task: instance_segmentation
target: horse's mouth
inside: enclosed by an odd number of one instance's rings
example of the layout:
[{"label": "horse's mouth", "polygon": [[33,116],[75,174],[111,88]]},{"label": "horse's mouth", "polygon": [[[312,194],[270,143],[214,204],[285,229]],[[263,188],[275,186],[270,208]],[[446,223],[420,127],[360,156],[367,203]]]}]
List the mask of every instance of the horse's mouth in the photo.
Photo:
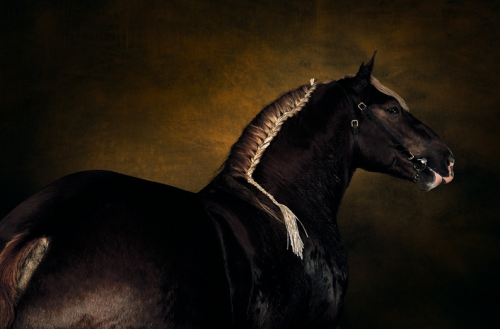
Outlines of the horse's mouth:
[{"label": "horse's mouth", "polygon": [[453,167],[454,163],[452,162],[448,167],[448,176],[443,176],[436,171],[429,167],[427,167],[425,171],[422,172],[422,180],[417,182],[417,187],[423,191],[429,191],[433,189],[442,184],[447,184],[451,182],[454,178],[454,174]]},{"label": "horse's mouth", "polygon": [[450,183],[453,180],[454,176],[452,168],[448,176],[444,177],[430,168],[429,168],[432,173],[433,171],[435,179],[433,183],[431,185],[430,189],[432,189],[442,184],[446,184]]}]

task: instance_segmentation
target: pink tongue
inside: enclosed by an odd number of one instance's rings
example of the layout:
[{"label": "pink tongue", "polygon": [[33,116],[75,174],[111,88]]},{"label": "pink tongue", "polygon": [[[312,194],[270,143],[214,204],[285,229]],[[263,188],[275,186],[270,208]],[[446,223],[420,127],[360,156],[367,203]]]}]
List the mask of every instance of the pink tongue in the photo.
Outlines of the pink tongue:
[{"label": "pink tongue", "polygon": [[444,181],[446,184],[451,182],[453,179],[453,177],[451,176],[447,176],[449,177],[441,177]]},{"label": "pink tongue", "polygon": [[431,189],[435,188],[436,187],[442,183],[444,182],[445,184],[450,183],[453,179],[453,177],[451,175],[447,177],[444,177],[444,178],[439,174],[437,172],[433,171],[435,175],[435,180],[433,184],[431,185]]}]

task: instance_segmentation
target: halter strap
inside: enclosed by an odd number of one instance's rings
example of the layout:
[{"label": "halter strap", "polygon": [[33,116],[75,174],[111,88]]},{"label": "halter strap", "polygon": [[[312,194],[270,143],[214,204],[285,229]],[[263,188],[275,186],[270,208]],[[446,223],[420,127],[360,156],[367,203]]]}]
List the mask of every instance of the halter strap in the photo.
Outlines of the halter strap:
[{"label": "halter strap", "polygon": [[414,163],[420,163],[421,161],[415,158],[414,154],[407,149],[401,142],[390,133],[380,121],[373,113],[369,106],[368,106],[361,101],[359,99],[353,92],[347,91],[341,86],[342,89],[346,95],[348,100],[351,112],[351,126],[353,130],[354,138],[354,152],[356,153],[359,148],[358,137],[359,131],[358,127],[359,123],[356,117],[355,108],[352,103],[357,104],[357,106],[369,119],[373,121],[376,125],[395,145],[397,150],[401,152],[406,156],[408,160]]},{"label": "halter strap", "polygon": [[351,127],[353,132],[354,140],[354,144],[353,157],[354,155],[355,157],[359,150],[359,141],[358,143],[359,128],[358,130],[359,123],[356,116],[355,109],[352,98],[349,95],[342,86],[343,85],[339,85],[346,96],[346,97],[348,101],[350,110],[351,118]]}]

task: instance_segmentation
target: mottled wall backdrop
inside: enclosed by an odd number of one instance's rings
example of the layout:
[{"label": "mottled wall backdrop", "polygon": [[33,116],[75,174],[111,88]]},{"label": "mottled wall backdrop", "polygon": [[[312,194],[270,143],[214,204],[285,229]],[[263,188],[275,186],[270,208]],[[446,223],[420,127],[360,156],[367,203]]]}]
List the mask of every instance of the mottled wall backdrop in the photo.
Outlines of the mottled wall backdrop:
[{"label": "mottled wall backdrop", "polygon": [[342,328],[492,328],[499,320],[500,224],[498,153],[500,114],[498,78],[499,70],[499,1],[434,0],[416,1],[282,1],[110,0],[98,1],[2,0],[0,12],[0,218],[19,202],[61,175],[88,169],[108,169],[196,191],[208,182],[247,123],[263,106],[283,93],[312,79],[325,80],[352,73],[378,49],[375,76],[403,96],[415,115],[432,127],[448,144],[456,156],[456,181],[428,193],[419,192],[412,184],[376,174],[357,172],[340,210],[340,224],[351,267],[351,278]]}]

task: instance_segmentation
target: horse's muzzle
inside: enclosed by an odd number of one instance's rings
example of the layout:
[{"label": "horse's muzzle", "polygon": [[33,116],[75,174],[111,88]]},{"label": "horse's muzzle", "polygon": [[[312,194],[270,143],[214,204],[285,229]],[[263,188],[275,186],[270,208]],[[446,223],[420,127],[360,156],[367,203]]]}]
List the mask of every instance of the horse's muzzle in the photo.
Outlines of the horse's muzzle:
[{"label": "horse's muzzle", "polygon": [[453,155],[450,155],[448,159],[448,164],[447,168],[448,174],[447,176],[443,176],[438,173],[430,168],[430,170],[434,173],[435,177],[435,181],[431,184],[430,189],[432,189],[442,184],[447,184],[451,182],[453,180],[454,176],[454,169],[453,169],[455,161]]}]

